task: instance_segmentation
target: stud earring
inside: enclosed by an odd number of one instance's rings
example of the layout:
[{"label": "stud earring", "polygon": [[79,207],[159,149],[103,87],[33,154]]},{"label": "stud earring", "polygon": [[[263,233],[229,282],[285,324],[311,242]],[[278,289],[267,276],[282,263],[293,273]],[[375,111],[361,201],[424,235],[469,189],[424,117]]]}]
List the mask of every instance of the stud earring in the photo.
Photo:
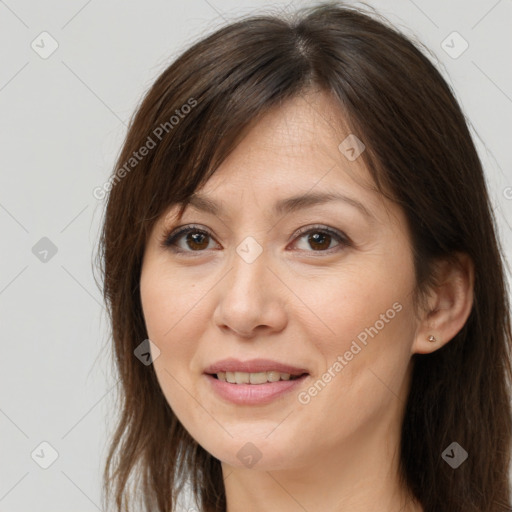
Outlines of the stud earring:
[{"label": "stud earring", "polygon": [[431,335],[426,339],[430,342],[435,342],[437,341],[435,337],[436,336]]}]

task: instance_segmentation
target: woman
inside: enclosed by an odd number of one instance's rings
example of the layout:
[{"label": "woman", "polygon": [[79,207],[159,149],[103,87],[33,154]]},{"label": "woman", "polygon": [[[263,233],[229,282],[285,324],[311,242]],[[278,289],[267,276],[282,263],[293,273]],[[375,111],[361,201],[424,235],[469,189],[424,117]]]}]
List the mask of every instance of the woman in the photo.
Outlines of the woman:
[{"label": "woman", "polygon": [[511,509],[508,476],[511,445],[510,376],[511,332],[503,267],[483,171],[463,114],[449,86],[422,52],[382,18],[332,2],[298,12],[293,20],[271,15],[249,17],[231,24],[195,44],[166,69],[147,93],[132,121],[112,178],[101,241],[104,294],[111,316],[115,358],[122,385],[122,412],[105,467],[106,503],[114,497],[116,510],[135,510],[129,484],[140,485],[144,510],[175,511],[183,486],[190,482],[196,501],[193,511],[260,511],[499,512]]}]

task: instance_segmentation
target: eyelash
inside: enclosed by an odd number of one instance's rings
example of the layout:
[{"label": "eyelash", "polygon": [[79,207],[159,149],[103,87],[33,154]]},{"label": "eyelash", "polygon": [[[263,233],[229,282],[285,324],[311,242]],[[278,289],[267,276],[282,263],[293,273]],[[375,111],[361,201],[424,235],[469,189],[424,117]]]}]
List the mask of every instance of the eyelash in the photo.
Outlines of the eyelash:
[{"label": "eyelash", "polygon": [[[312,233],[320,233],[329,235],[335,238],[339,243],[339,245],[325,250],[318,250],[304,251],[306,252],[331,254],[340,250],[340,247],[350,247],[352,244],[348,237],[341,232],[325,226],[315,225],[299,229],[295,238],[302,238],[302,236]],[[190,225],[179,229],[175,232],[171,232],[170,234],[165,234],[161,243],[162,247],[169,249],[176,253],[198,253],[196,254],[204,253],[206,249],[195,251],[178,248],[175,244],[182,236],[191,232],[205,235],[211,239],[215,240],[213,236],[209,231],[194,225]]]}]

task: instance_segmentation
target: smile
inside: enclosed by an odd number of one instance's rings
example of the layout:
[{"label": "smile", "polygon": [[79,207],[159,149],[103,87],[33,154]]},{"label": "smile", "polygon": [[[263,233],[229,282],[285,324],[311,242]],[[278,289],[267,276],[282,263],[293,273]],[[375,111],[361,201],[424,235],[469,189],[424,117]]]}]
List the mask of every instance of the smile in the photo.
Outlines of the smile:
[{"label": "smile", "polygon": [[273,382],[294,380],[300,378],[300,375],[292,375],[289,373],[282,373],[276,370],[252,373],[244,372],[219,372],[215,375],[218,380],[234,384],[248,384],[259,385]]},{"label": "smile", "polygon": [[[204,374],[210,390],[216,398],[228,403],[243,406],[265,405],[274,402],[278,399],[284,400],[289,397],[294,397],[304,382],[310,375],[306,373],[292,378],[289,374],[281,374],[277,372],[261,372],[255,373],[233,372],[226,372],[236,382],[230,382],[222,378],[222,371],[219,378],[217,374]],[[274,374],[273,378],[279,376],[279,380],[272,381],[268,379],[268,374]],[[257,381],[254,383],[240,382],[247,379]],[[281,380],[281,375],[284,375],[285,379]]]}]

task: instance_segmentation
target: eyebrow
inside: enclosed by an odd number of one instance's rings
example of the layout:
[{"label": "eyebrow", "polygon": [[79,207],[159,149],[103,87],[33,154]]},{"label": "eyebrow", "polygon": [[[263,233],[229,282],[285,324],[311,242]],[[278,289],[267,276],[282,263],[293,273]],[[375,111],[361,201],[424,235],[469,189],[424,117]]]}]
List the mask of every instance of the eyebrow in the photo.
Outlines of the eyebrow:
[{"label": "eyebrow", "polygon": [[[375,219],[374,215],[360,202],[355,199],[340,193],[306,193],[279,200],[275,203],[272,210],[274,215],[282,215],[302,209],[334,201],[342,201],[354,207],[371,220]],[[205,196],[195,193],[185,203],[183,210],[188,206],[192,206],[197,210],[212,214],[219,217],[223,212],[223,208],[219,203]]]}]

